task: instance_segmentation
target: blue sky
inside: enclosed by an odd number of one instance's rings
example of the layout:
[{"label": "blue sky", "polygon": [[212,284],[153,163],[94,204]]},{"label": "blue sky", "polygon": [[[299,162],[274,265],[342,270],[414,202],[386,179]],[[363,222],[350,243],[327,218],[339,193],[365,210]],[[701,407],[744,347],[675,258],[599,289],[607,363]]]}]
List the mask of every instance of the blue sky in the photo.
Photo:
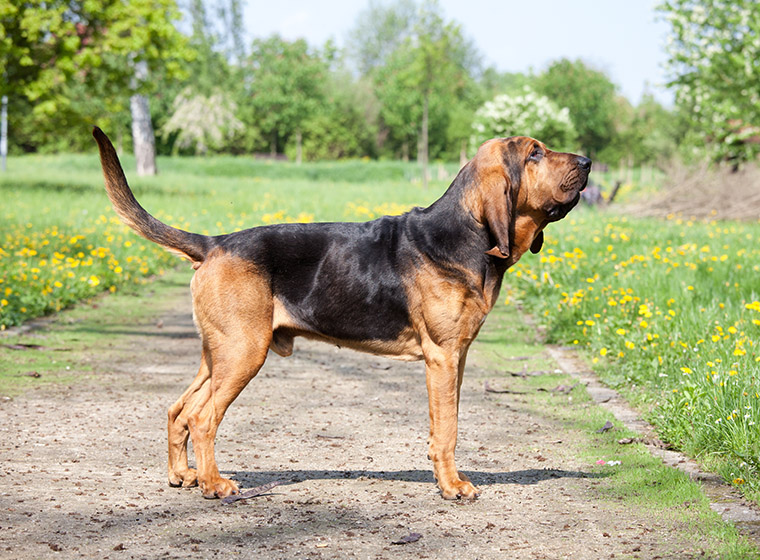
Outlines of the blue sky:
[{"label": "blue sky", "polygon": [[[473,39],[483,55],[484,63],[509,72],[540,72],[553,60],[560,58],[580,58],[595,67],[606,72],[630,101],[637,104],[643,91],[649,91],[665,104],[672,105],[672,96],[663,85],[666,79],[663,67],[665,60],[664,46],[668,28],[666,23],[658,19],[655,8],[659,0],[471,0],[439,0],[446,17],[460,22],[466,35]],[[264,37],[276,32],[288,39],[303,37],[312,45],[321,45],[330,37],[339,45],[343,44],[348,30],[354,25],[357,16],[368,4],[368,0],[282,0],[278,2],[249,0],[244,13],[248,37]]]}]

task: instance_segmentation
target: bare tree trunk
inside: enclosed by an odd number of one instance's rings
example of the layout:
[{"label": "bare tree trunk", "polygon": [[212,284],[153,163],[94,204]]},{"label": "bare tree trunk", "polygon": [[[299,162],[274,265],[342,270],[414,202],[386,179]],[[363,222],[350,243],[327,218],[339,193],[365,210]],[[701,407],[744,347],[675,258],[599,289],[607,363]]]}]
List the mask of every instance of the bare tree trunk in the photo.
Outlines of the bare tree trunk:
[{"label": "bare tree trunk", "polygon": [[146,96],[139,94],[135,94],[130,98],[130,102],[132,117],[132,130],[134,150],[137,167],[137,174],[140,176],[157,175],[157,170],[155,156],[155,139],[150,114],[148,100]]},{"label": "bare tree trunk", "polygon": [[422,167],[422,172],[423,188],[427,191],[428,183],[428,136],[429,116],[428,112],[429,108],[429,94],[426,92],[423,99],[422,132],[421,136],[420,149],[418,157]]},{"label": "bare tree trunk", "polygon": [[302,163],[302,133],[299,127],[296,131],[296,164],[299,165]]},{"label": "bare tree trunk", "polygon": [[[133,94],[130,99],[130,104],[132,120],[132,128],[133,144],[137,167],[137,174],[141,176],[156,175],[157,171],[155,153],[155,138],[151,120],[148,98],[141,94]],[[135,75],[134,86],[135,90],[143,82],[148,78],[147,64],[143,61],[135,63]]]},{"label": "bare tree trunk", "polygon": [[0,110],[0,158],[1,162],[0,167],[4,173],[7,169],[7,153],[8,149],[7,132],[7,109],[8,97],[3,94],[1,101],[2,106]]},{"label": "bare tree trunk", "polygon": [[467,149],[467,142],[468,141],[464,140],[461,142],[460,153],[460,169],[465,166],[468,161],[466,147]]}]

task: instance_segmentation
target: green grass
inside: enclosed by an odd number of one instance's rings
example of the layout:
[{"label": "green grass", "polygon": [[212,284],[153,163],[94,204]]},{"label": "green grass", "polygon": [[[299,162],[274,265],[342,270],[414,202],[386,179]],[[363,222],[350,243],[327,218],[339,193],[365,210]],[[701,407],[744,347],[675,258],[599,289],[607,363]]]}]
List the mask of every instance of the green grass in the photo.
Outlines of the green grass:
[{"label": "green grass", "polygon": [[542,255],[525,258],[508,272],[508,299],[520,299],[545,326],[550,341],[573,345],[585,352],[607,384],[620,389],[646,412],[663,439],[720,472],[756,500],[760,494],[760,328],[760,284],[756,283],[760,266],[760,224],[649,220],[578,210],[565,220],[549,227]]},{"label": "green grass", "polygon": [[[621,425],[609,412],[594,404],[583,386],[576,385],[577,379],[562,373],[545,373],[541,375],[522,377],[509,376],[509,389],[522,397],[509,402],[511,407],[545,419],[563,433],[562,454],[587,465],[590,473],[590,499],[605,502],[605,508],[612,512],[617,508],[633,510],[644,520],[648,517],[669,528],[671,535],[661,540],[663,557],[668,557],[667,547],[678,547],[672,552],[677,555],[684,546],[696,548],[689,553],[712,558],[744,559],[757,557],[757,549],[740,535],[735,527],[725,522],[710,508],[709,501],[697,483],[691,480],[687,474],[667,466],[658,458],[653,457],[642,442],[625,445],[618,444],[619,439],[638,436]],[[494,308],[474,346],[475,362],[482,366],[514,370],[516,364],[528,363],[527,369],[555,371],[557,366],[546,354],[543,342],[537,339],[535,326],[521,319],[521,312],[513,307],[503,305]],[[561,385],[574,387],[571,392],[559,395],[551,390]],[[616,426],[611,431],[596,433],[608,420]],[[615,466],[596,464],[600,461],[621,461]],[[505,358],[526,358],[519,361],[505,361]]]},{"label": "green grass", "polygon": [[[78,376],[92,371],[92,353],[97,351],[101,360],[104,350],[116,358],[117,350],[108,339],[121,336],[125,325],[151,324],[163,313],[170,309],[173,300],[167,299],[167,295],[174,294],[179,290],[187,291],[192,271],[188,268],[173,269],[163,276],[154,278],[148,285],[127,287],[115,294],[93,297],[72,308],[47,319],[41,319],[32,330],[6,331],[0,338],[0,397],[15,396],[29,388],[49,384],[69,384],[78,381],[70,372],[76,370]],[[151,305],[135,305],[135,296],[139,294],[142,300],[149,299]]]}]

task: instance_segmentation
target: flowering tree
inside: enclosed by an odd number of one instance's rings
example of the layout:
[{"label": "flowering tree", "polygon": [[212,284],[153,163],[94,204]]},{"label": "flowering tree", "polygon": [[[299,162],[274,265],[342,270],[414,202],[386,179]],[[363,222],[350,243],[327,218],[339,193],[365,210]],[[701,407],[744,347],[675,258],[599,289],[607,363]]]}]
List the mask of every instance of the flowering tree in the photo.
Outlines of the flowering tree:
[{"label": "flowering tree", "polygon": [[760,4],[755,0],[667,0],[658,7],[672,27],[667,46],[670,85],[675,88],[677,105],[688,115],[693,127],[692,138],[694,145],[705,146],[714,159],[746,160],[755,157],[760,150],[760,37]]},{"label": "flowering tree", "polygon": [[219,148],[227,138],[244,128],[242,122],[236,118],[235,114],[237,107],[228,94],[218,90],[207,96],[192,93],[192,89],[188,87],[181,91],[173,102],[173,113],[171,117],[162,128],[162,133],[166,137],[176,134],[175,145],[175,152],[180,148],[186,148],[194,146],[196,154],[206,154],[209,148]]},{"label": "flowering tree", "polygon": [[560,108],[546,97],[536,93],[526,85],[521,92],[514,95],[502,94],[487,102],[476,112],[473,124],[473,133],[471,137],[471,148],[476,149],[479,144],[493,137],[518,136],[531,136],[547,144],[550,149],[559,150],[572,150],[575,146],[577,134],[567,108]]}]

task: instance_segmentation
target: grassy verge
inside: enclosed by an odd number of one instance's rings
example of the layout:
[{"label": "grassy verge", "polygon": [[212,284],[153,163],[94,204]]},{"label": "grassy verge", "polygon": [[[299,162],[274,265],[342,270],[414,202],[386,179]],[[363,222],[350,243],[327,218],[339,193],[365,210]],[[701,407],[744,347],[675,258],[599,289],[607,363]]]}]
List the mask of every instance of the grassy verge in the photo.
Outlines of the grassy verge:
[{"label": "grassy verge", "polygon": [[[569,441],[563,441],[564,454],[585,463],[589,472],[601,475],[589,482],[590,499],[599,500],[612,512],[618,507],[634,509],[643,518],[649,516],[670,527],[672,534],[662,539],[663,553],[668,546],[674,547],[673,554],[679,557],[705,556],[709,558],[744,559],[757,557],[758,550],[710,508],[708,499],[697,484],[682,472],[664,465],[661,460],[653,457],[642,443],[620,445],[618,440],[636,435],[620,425],[611,414],[593,403],[582,385],[575,385],[574,377],[556,372],[556,364],[547,356],[542,343],[536,340],[535,328],[525,321],[516,320],[520,311],[500,305],[492,312],[475,346],[475,362],[490,368],[547,372],[537,376],[509,377],[509,389],[522,397],[509,402],[511,407],[549,420],[553,424],[579,435]],[[616,427],[600,434],[596,431],[610,420]],[[558,393],[556,387],[574,387],[570,392]],[[504,361],[519,356],[521,361]]]},{"label": "grassy verge", "polygon": [[[16,396],[29,388],[52,383],[72,383],[78,381],[69,372],[75,370],[79,372],[91,372],[91,355],[108,346],[103,337],[122,335],[122,326],[126,324],[149,323],[170,309],[176,299],[175,294],[187,292],[191,271],[187,268],[169,270],[164,276],[153,278],[151,282],[139,288],[132,287],[104,297],[94,297],[48,319],[41,320],[30,330],[9,330],[0,335],[0,397]],[[135,305],[135,297],[139,291],[140,305]]]},{"label": "grassy verge", "polygon": [[692,222],[675,217],[668,221],[636,219],[590,212],[579,212],[549,228],[545,248],[539,257],[527,257],[509,271],[507,301],[518,299],[545,325],[550,342],[574,345],[586,354],[601,378],[641,407],[666,441],[696,457],[756,500],[760,494],[760,387],[760,288],[756,281],[760,265],[760,224]]}]

